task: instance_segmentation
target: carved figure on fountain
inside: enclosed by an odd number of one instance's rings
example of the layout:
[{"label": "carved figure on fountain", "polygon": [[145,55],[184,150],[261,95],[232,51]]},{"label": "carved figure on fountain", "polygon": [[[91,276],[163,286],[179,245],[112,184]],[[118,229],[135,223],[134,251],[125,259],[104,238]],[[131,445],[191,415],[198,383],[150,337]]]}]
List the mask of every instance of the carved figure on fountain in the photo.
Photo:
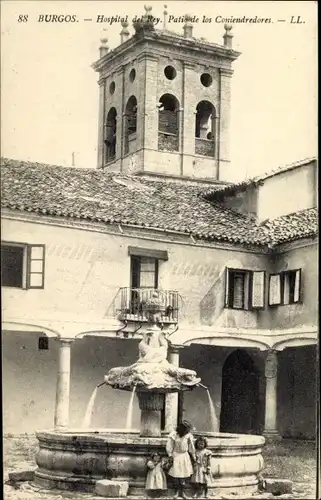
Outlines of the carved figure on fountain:
[{"label": "carved figure on fountain", "polygon": [[105,377],[105,382],[112,387],[127,390],[131,390],[135,385],[140,390],[144,390],[159,392],[166,392],[177,391],[191,388],[198,384],[201,380],[197,375],[195,371],[174,366],[167,361],[168,348],[169,344],[166,336],[159,326],[159,321],[161,313],[165,309],[163,303],[155,291],[153,295],[145,304],[145,313],[149,323],[146,331],[138,347],[139,353],[139,359],[133,365],[126,367],[113,367]]}]

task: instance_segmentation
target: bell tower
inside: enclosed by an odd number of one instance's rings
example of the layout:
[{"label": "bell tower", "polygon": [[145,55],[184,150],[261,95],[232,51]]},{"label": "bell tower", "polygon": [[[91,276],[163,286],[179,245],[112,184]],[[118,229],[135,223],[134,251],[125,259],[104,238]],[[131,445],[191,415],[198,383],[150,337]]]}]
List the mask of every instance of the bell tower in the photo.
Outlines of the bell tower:
[{"label": "bell tower", "polygon": [[[133,22],[134,35],[130,36],[127,20],[123,21],[120,36],[120,45],[110,52],[107,44],[107,37],[101,40],[100,59],[92,65],[99,74],[99,90],[100,94],[99,113],[98,168],[126,173],[215,180],[220,180],[220,174],[229,162],[229,146],[232,63],[240,54],[232,49],[232,34],[230,25],[226,25],[223,46],[193,37],[193,17],[188,15],[184,16],[183,34],[178,34],[167,29],[159,30],[155,28],[155,20],[151,12],[151,7],[145,6],[145,14]],[[169,25],[166,9],[164,15],[164,28]]]}]

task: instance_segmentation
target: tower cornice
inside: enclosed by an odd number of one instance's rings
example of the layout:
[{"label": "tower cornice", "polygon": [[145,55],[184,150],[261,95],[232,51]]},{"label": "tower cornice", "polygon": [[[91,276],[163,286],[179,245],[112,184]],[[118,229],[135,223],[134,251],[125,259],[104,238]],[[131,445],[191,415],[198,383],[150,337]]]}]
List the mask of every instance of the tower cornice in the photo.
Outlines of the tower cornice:
[{"label": "tower cornice", "polygon": [[194,39],[190,39],[174,34],[169,34],[165,32],[149,32],[140,37],[134,36],[122,44],[93,63],[92,68],[99,73],[108,67],[111,67],[114,61],[126,58],[127,53],[132,55],[133,49],[141,45],[145,45],[144,49],[148,47],[147,53],[151,54],[156,51],[158,52],[164,50],[164,54],[168,57],[168,50],[173,56],[193,58],[199,62],[200,56],[206,56],[210,59],[214,57],[231,63],[239,57],[240,52],[225,47],[220,45]]}]

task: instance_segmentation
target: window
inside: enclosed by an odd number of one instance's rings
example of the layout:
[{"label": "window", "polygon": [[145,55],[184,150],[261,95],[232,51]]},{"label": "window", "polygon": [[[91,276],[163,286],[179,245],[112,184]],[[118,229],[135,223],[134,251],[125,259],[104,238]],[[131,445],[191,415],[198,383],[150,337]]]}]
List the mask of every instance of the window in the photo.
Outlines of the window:
[{"label": "window", "polygon": [[31,288],[44,288],[44,257],[45,249],[44,245],[33,245],[10,243],[3,243],[1,246],[1,282],[2,286],[26,289]]},{"label": "window", "polygon": [[49,350],[49,338],[47,337],[39,337],[38,342],[38,350]]},{"label": "window", "polygon": [[125,154],[133,152],[135,148],[133,143],[136,139],[137,121],[137,100],[135,96],[131,96],[128,100],[126,105],[125,114],[125,137],[124,152]]},{"label": "window", "polygon": [[133,70],[132,68],[129,74],[129,78],[131,82],[134,82],[136,77],[136,71],[133,67]]},{"label": "window", "polygon": [[132,314],[141,314],[143,311],[143,304],[150,298],[151,294],[150,290],[157,289],[158,285],[158,261],[156,258],[139,256],[131,256],[131,304],[130,308]]},{"label": "window", "polygon": [[200,80],[203,86],[206,87],[210,87],[212,83],[213,80],[211,75],[207,73],[203,73],[200,78]]},{"label": "window", "polygon": [[216,116],[216,112],[215,108],[211,102],[207,101],[202,101],[198,103],[196,108],[195,123],[195,153],[204,156],[209,156],[213,157],[215,156]]},{"label": "window", "polygon": [[254,271],[235,269],[226,268],[225,307],[235,309],[245,310],[256,309],[262,309],[265,305],[265,271]]},{"label": "window", "polygon": [[301,269],[296,269],[275,274],[271,274],[269,278],[269,306],[286,305],[293,304],[301,302]]},{"label": "window", "polygon": [[158,105],[158,150],[178,151],[179,147],[178,139],[179,135],[179,102],[175,96],[171,94],[165,94],[160,97]]},{"label": "window", "polygon": [[131,288],[153,288],[157,289],[158,285],[158,261],[156,258],[146,257],[132,256],[131,261]]},{"label": "window", "polygon": [[169,65],[165,67],[164,72],[165,75],[168,80],[172,80],[175,79],[177,73],[174,67]]},{"label": "window", "polygon": [[107,117],[105,129],[105,159],[106,163],[114,160],[116,155],[116,142],[117,120],[117,111],[113,106],[109,111]]}]

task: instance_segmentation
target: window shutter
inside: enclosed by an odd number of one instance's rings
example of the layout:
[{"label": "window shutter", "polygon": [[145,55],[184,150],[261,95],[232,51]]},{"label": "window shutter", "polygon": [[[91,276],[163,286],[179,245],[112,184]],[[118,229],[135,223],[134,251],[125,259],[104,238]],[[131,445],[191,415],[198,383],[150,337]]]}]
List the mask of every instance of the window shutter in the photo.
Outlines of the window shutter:
[{"label": "window shutter", "polygon": [[269,277],[269,305],[273,306],[276,305],[280,305],[281,303],[281,275],[279,274],[271,274]]},{"label": "window shutter", "polygon": [[28,257],[27,268],[27,288],[31,288],[38,289],[44,288],[44,275],[45,253],[45,245],[28,245],[27,253]]},{"label": "window shutter", "polygon": [[297,269],[295,276],[294,295],[294,303],[300,302],[301,298],[301,269],[299,269],[298,271]]},{"label": "window shutter", "polygon": [[229,280],[229,268],[226,268],[225,271],[225,307],[229,307],[230,303]]},{"label": "window shutter", "polygon": [[282,304],[284,305],[288,305],[290,302],[290,277],[288,272],[284,272],[282,273],[283,281],[283,299]]},{"label": "window shutter", "polygon": [[264,308],[265,302],[264,297],[265,299],[265,271],[253,271],[252,274],[252,284],[251,303],[251,307],[254,308]]}]

